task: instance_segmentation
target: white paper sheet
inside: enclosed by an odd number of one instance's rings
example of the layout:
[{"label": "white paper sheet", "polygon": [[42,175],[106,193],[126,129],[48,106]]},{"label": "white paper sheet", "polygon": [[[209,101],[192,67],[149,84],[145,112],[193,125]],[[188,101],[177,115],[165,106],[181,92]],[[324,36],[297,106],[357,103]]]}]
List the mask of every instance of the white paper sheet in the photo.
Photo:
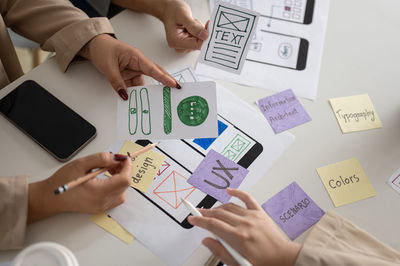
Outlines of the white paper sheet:
[{"label": "white paper sheet", "polygon": [[215,82],[200,82],[198,83],[185,83],[180,90],[159,85],[155,85],[132,87],[128,88],[129,99],[125,101],[118,100],[117,125],[118,137],[120,140],[155,139],[172,139],[202,137],[217,137],[217,115]]},{"label": "white paper sheet", "polygon": [[[221,86],[217,84],[218,108],[218,120],[227,125],[224,131],[207,148],[204,143],[193,140],[169,140],[161,141],[158,147],[164,151],[168,151],[170,167],[166,165],[166,169],[157,177],[146,194],[154,203],[132,189],[127,190],[126,202],[108,213],[139,240],[169,265],[181,265],[194,250],[200,245],[202,239],[209,234],[200,228],[185,229],[163,212],[166,211],[176,219],[184,218],[189,214],[183,205],[175,209],[169,206],[162,199],[158,199],[153,191],[162,183],[172,177],[173,171],[183,171],[182,166],[190,172],[194,170],[210,148],[229,156],[235,153],[232,158],[235,162],[245,161],[245,155],[248,161],[258,143],[262,146],[262,152],[250,160],[249,173],[239,188],[248,191],[262,176],[274,162],[289,146],[294,140],[294,136],[286,131],[276,136],[266,123],[262,114]],[[196,205],[205,195],[198,191],[191,194],[186,198]]]},{"label": "white paper sheet", "polygon": [[[249,52],[240,75],[231,73],[198,62],[196,69],[197,74],[257,87],[275,91],[281,91],[291,88],[296,95],[310,99],[316,99],[317,93],[321,61],[329,8],[329,0],[320,1],[308,0],[223,0],[261,13],[255,36],[250,46]],[[210,0],[210,6],[214,7],[214,1]]]},{"label": "white paper sheet", "polygon": [[257,25],[259,17],[258,13],[256,12],[220,1],[217,1],[211,16],[209,27],[209,36],[202,47],[199,58],[199,62],[227,71],[237,74],[241,73],[249,48],[250,42],[252,41]]},{"label": "white paper sheet", "polygon": [[400,193],[400,167],[389,179],[387,182],[389,186],[393,188],[393,189],[399,193]]}]

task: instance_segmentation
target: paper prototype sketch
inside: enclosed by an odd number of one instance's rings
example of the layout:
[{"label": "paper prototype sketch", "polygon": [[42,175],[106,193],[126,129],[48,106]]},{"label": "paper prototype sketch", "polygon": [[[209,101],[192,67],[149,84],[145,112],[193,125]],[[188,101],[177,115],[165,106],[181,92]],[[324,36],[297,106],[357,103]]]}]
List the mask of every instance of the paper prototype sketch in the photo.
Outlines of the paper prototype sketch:
[{"label": "paper prototype sketch", "polygon": [[172,139],[202,137],[217,137],[217,118],[216,91],[215,82],[199,82],[197,83],[183,83],[180,90],[159,85],[155,85],[132,87],[128,88],[129,99],[125,101],[118,100],[118,109],[117,126],[118,138],[122,140],[151,139]]},{"label": "paper prototype sketch", "polygon": [[[143,195],[132,189],[128,189],[126,202],[111,211],[110,215],[114,218],[139,240],[163,260],[167,265],[181,265],[200,244],[202,239],[208,234],[199,228],[184,229],[179,223],[190,214],[182,204],[174,205],[174,197],[164,197],[171,205],[167,203],[154,194],[154,190],[169,176],[169,180],[164,182],[171,181],[173,171],[188,179],[209,150],[213,149],[225,156],[230,156],[230,160],[240,164],[244,161],[252,163],[246,168],[250,171],[240,186],[240,189],[247,190],[254,186],[262,175],[287,148],[294,141],[294,136],[286,131],[276,136],[269,126],[265,124],[265,119],[260,112],[256,111],[223,87],[217,84],[219,129],[220,135],[214,139],[210,139],[200,143],[198,139],[172,140],[162,140],[157,147],[169,153],[165,165],[160,170],[161,175],[156,177],[148,191]],[[184,196],[196,206],[206,195],[197,189],[192,192],[184,182],[179,182],[180,189],[186,189]],[[259,147],[268,147],[268,152],[254,152]],[[118,151],[124,142],[120,142],[120,147],[114,146],[114,151]],[[246,117],[253,117],[250,122]],[[175,178],[182,179],[182,177],[175,175]],[[174,193],[169,193],[175,197]]]},{"label": "paper prototype sketch", "polygon": [[[247,57],[240,75],[235,74],[200,62],[196,67],[197,74],[234,82],[245,85],[263,88],[275,91],[280,91],[291,88],[296,95],[310,99],[316,99],[319,79],[320,67],[322,58],[326,27],[328,19],[330,1],[298,0],[225,0],[224,1],[258,12],[260,17],[254,38],[251,43]],[[210,8],[214,6],[215,1],[210,0]]]},{"label": "paper prototype sketch", "polygon": [[388,183],[389,186],[399,193],[400,193],[400,167],[389,179],[387,183]]},{"label": "paper prototype sketch", "polygon": [[259,16],[256,12],[233,5],[221,1],[217,1],[212,14],[209,27],[210,35],[203,45],[201,51],[199,58],[199,62],[227,71],[237,74],[240,74],[244,64],[250,45],[255,33]]}]

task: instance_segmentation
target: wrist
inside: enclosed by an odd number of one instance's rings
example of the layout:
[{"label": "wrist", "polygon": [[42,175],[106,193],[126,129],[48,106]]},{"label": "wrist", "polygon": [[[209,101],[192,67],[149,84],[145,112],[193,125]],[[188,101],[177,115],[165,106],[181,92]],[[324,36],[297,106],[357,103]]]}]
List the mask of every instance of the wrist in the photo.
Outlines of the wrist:
[{"label": "wrist", "polygon": [[78,55],[88,60],[90,60],[94,57],[92,55],[93,53],[93,48],[96,44],[105,40],[108,38],[113,38],[108,34],[99,34],[94,37],[82,47],[83,48],[79,51]]},{"label": "wrist", "polygon": [[63,211],[58,207],[62,205],[58,201],[53,192],[54,190],[51,183],[47,179],[42,181],[34,183],[29,184],[28,191],[28,217],[27,222],[30,223],[52,216]]},{"label": "wrist", "polygon": [[284,260],[281,265],[284,265],[291,266],[295,265],[297,258],[302,246],[300,243],[293,242],[289,242],[287,246],[286,252],[285,250],[284,252],[284,256],[281,256],[285,259]]}]

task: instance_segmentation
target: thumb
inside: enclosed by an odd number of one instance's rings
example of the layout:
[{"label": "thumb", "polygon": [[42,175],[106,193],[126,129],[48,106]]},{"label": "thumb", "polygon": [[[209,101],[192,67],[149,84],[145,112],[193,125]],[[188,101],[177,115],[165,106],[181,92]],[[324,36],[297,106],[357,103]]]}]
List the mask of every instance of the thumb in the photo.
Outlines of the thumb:
[{"label": "thumb", "polygon": [[106,76],[109,81],[114,89],[124,101],[128,100],[128,96],[124,79],[123,79],[120,71],[119,70],[118,64],[115,64],[109,68],[107,74],[106,72]]},{"label": "thumb", "polygon": [[190,34],[198,38],[199,39],[204,41],[205,40],[208,38],[208,32],[207,30],[199,20],[186,16],[185,19],[183,26],[185,27]]}]

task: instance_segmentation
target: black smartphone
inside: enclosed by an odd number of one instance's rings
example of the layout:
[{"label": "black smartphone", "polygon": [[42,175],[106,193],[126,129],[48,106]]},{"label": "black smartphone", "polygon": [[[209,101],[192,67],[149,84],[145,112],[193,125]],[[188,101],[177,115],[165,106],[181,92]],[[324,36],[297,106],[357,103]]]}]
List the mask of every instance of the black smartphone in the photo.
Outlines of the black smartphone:
[{"label": "black smartphone", "polygon": [[96,128],[83,118],[55,97],[33,80],[27,80],[20,85],[0,100],[0,112],[12,123],[35,141],[57,159],[64,162],[70,159],[96,136]]},{"label": "black smartphone", "polygon": [[309,42],[305,39],[299,37],[261,30],[256,33],[255,37],[250,45],[249,51],[246,60],[275,66],[297,70],[301,71],[306,68],[309,46]]},{"label": "black smartphone", "polygon": [[[217,200],[211,196],[204,193],[186,182],[200,163],[211,148],[247,169],[255,159],[262,153],[263,149],[262,145],[253,138],[231,123],[218,114],[218,138],[175,140],[161,141],[155,148],[159,152],[165,154],[167,158],[158,172],[149,190],[145,193],[136,190],[182,227],[188,229],[193,226],[187,222],[187,218],[190,214],[183,204],[181,198],[187,199],[198,208],[210,208],[215,204]],[[135,143],[145,146],[151,142],[147,140],[140,140]],[[185,151],[183,155],[181,151]]]}]

